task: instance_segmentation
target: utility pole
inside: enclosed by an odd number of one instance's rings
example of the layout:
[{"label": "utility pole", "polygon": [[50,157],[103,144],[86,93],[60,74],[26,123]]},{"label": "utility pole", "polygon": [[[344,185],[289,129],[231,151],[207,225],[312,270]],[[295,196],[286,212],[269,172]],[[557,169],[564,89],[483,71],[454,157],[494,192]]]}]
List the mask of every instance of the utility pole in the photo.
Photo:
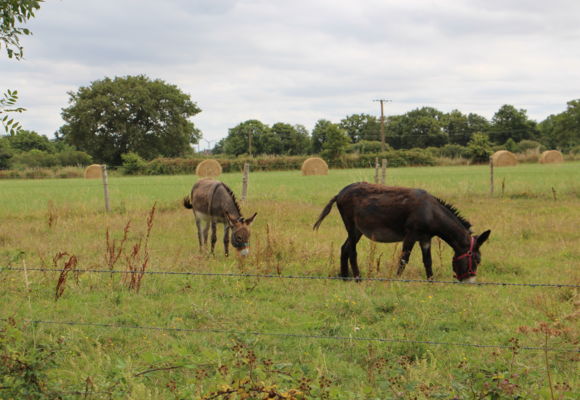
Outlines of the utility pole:
[{"label": "utility pole", "polygon": [[203,140],[206,142],[207,146],[207,149],[206,147],[205,152],[210,153],[212,149],[211,144],[217,140],[209,140],[204,138]]},{"label": "utility pole", "polygon": [[379,102],[380,102],[381,112],[381,152],[385,152],[385,144],[384,123],[384,102],[390,102],[393,100],[385,99],[376,99],[372,101]]}]

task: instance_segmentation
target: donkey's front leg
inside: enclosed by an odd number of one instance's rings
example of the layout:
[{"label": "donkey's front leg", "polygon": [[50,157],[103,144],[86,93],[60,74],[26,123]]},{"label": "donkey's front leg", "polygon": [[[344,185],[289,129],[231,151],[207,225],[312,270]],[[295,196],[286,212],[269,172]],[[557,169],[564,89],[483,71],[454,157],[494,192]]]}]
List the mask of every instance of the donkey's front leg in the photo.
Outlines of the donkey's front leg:
[{"label": "donkey's front leg", "polygon": [[427,279],[431,280],[433,277],[432,267],[431,246],[431,241],[430,239],[428,240],[424,240],[420,242],[422,252],[422,256],[423,262],[425,268]]},{"label": "donkey's front leg", "polygon": [[362,235],[362,232],[355,231],[349,235],[349,240],[350,248],[349,259],[353,275],[357,282],[360,282],[360,272],[358,267],[357,258],[357,253],[356,246]]},{"label": "donkey's front leg", "polygon": [[229,255],[229,242],[230,236],[229,238],[230,231],[230,227],[228,223],[225,223],[224,226],[224,236],[223,240],[225,252],[225,256],[228,257]]},{"label": "donkey's front leg", "polygon": [[397,275],[400,276],[403,272],[407,264],[410,257],[411,252],[415,242],[415,239],[408,236],[406,236],[403,241],[403,243],[402,254],[399,262],[399,266],[397,271]]}]

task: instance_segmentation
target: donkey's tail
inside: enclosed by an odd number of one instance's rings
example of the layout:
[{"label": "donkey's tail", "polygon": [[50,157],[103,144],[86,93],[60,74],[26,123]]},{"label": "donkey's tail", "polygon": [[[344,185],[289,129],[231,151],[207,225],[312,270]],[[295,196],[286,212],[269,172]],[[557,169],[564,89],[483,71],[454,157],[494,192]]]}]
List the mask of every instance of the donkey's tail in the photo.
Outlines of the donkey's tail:
[{"label": "donkey's tail", "polygon": [[331,210],[334,203],[336,202],[338,195],[335,195],[329,202],[322,211],[318,219],[313,226],[313,230],[317,230],[325,217],[329,214]]},{"label": "donkey's tail", "polygon": [[190,196],[185,196],[183,200],[183,206],[188,209],[192,209],[193,207],[192,205]]}]

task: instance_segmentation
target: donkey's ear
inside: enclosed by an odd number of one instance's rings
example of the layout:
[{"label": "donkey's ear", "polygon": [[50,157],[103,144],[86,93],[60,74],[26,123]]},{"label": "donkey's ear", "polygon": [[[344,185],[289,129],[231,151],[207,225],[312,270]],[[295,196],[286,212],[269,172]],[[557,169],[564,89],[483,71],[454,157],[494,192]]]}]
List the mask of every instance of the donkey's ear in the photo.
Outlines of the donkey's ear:
[{"label": "donkey's ear", "polygon": [[245,222],[248,226],[252,224],[257,214],[257,211],[253,216],[247,219],[245,219]]},{"label": "donkey's ear", "polygon": [[236,218],[230,214],[226,211],[224,212],[226,219],[226,220],[229,226],[233,228],[235,226],[239,223],[237,218]]},{"label": "donkey's ear", "polygon": [[476,240],[477,246],[478,249],[489,237],[492,230],[488,230],[477,236]]}]

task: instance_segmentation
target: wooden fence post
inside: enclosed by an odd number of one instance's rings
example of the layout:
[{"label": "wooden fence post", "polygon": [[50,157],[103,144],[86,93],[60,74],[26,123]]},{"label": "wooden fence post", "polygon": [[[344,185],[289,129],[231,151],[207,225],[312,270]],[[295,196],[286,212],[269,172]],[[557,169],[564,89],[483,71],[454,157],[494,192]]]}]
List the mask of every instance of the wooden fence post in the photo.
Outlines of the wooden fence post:
[{"label": "wooden fence post", "polygon": [[386,183],[386,175],[387,163],[387,159],[382,159],[381,176],[381,184],[385,185]]},{"label": "wooden fence post", "polygon": [[108,184],[108,179],[107,168],[105,164],[103,164],[102,166],[101,164],[102,171],[102,175],[104,190],[105,207],[106,213],[110,211],[109,199]]},{"label": "wooden fence post", "polygon": [[374,182],[375,184],[379,183],[379,164],[378,157],[376,157],[375,160],[375,167]]},{"label": "wooden fence post", "polygon": [[242,182],[242,201],[245,201],[247,196],[248,183],[249,177],[249,171],[250,167],[249,163],[246,162],[244,165],[243,175]]},{"label": "wooden fence post", "polygon": [[494,191],[494,173],[493,168],[494,168],[493,164],[493,160],[491,156],[489,160],[490,162],[490,195],[492,195],[493,197]]}]

